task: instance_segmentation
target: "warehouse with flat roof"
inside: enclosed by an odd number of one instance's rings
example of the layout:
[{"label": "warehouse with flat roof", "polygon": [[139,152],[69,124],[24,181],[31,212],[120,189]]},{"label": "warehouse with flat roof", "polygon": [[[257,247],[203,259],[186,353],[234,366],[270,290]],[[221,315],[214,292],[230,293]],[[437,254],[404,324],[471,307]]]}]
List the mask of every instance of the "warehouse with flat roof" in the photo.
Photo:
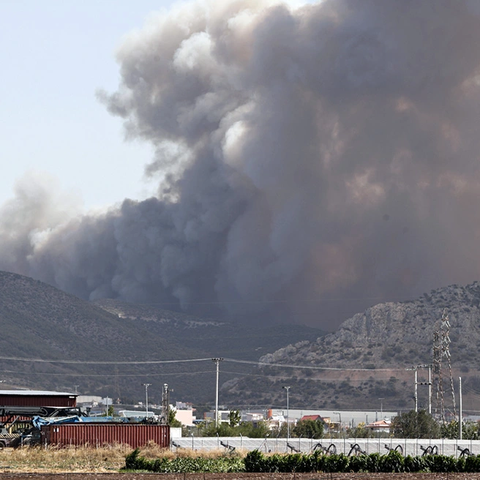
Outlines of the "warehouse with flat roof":
[{"label": "warehouse with flat roof", "polygon": [[60,392],[36,390],[0,390],[0,406],[44,407],[76,407],[77,394],[66,392]]}]

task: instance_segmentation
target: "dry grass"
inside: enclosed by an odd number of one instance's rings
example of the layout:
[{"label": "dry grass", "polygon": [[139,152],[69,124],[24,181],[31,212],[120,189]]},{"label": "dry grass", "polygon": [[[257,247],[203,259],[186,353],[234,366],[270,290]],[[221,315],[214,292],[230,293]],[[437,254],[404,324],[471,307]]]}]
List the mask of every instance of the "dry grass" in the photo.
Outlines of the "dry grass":
[{"label": "dry grass", "polygon": [[15,450],[8,448],[0,451],[0,471],[38,473],[53,472],[51,473],[70,472],[77,472],[81,473],[90,472],[108,472],[117,471],[125,465],[125,455],[131,451],[130,447],[119,446],[110,448],[91,448],[85,447],[73,448],[53,448],[27,447],[19,448]]},{"label": "dry grass", "polygon": [[[118,471],[125,466],[125,456],[132,451],[131,447],[123,445],[98,448],[90,447],[80,447],[60,448],[50,447],[46,448],[36,447],[25,447],[14,449],[8,448],[0,451],[0,472],[44,473],[105,473]],[[202,451],[194,451],[187,449],[179,449],[178,452],[173,452],[168,449],[162,449],[158,445],[151,443],[140,449],[140,455],[148,459],[155,459],[161,457],[173,458],[178,457],[197,457],[216,458],[225,454],[224,450]]]}]

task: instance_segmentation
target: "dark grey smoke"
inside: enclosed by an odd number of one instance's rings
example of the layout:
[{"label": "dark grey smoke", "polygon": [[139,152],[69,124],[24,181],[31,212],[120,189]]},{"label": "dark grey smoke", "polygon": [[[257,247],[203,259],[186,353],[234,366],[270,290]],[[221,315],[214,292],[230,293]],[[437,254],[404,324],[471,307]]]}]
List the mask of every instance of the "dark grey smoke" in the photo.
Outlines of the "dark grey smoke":
[{"label": "dark grey smoke", "polygon": [[122,80],[116,93],[98,93],[111,113],[123,117],[128,136],[152,142],[157,150],[145,173],[159,181],[158,196],[142,202],[128,201],[101,216],[60,216],[45,189],[29,194],[29,184],[1,212],[0,267],[39,278],[85,298],[118,297],[128,301],[155,302],[193,312],[243,314],[333,327],[356,310],[383,300],[406,298],[444,284],[479,279],[480,265],[480,9],[475,1],[446,0],[330,0],[297,8],[256,0],[192,3],[153,20],[141,32],[128,37],[118,52]]}]

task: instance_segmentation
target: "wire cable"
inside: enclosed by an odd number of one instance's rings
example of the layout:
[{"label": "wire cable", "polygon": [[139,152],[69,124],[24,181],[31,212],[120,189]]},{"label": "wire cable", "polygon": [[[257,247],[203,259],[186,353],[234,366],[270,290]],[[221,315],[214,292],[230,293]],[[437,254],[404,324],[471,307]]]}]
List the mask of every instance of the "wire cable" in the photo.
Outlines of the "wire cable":
[{"label": "wire cable", "polygon": [[6,357],[0,356],[0,360],[13,361],[18,361],[38,363],[49,363],[72,364],[79,364],[84,365],[88,364],[93,365],[136,365],[159,364],[164,364],[187,363],[196,362],[211,361],[211,358],[186,359],[172,360],[162,360],[140,361],[90,361],[74,360],[42,359],[31,358],[11,357]]}]

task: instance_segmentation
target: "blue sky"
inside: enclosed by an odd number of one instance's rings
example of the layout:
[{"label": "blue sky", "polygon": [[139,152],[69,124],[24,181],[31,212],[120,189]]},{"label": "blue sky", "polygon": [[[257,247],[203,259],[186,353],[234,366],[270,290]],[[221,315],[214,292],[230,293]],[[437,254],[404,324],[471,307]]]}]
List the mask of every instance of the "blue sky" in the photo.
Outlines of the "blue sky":
[{"label": "blue sky", "polygon": [[0,63],[1,67],[0,88],[2,93],[0,107],[0,146],[1,172],[0,205],[12,197],[15,182],[27,172],[43,173],[56,178],[61,188],[76,193],[82,197],[85,208],[106,206],[128,197],[142,199],[154,190],[154,186],[145,184],[142,180],[144,165],[151,154],[150,146],[136,142],[130,143],[124,141],[121,121],[111,116],[94,96],[99,87],[111,92],[118,86],[119,73],[115,58],[115,51],[124,35],[141,27],[152,12],[170,8],[173,0],[139,0],[135,1],[103,0],[99,1],[83,0],[0,0]]}]

